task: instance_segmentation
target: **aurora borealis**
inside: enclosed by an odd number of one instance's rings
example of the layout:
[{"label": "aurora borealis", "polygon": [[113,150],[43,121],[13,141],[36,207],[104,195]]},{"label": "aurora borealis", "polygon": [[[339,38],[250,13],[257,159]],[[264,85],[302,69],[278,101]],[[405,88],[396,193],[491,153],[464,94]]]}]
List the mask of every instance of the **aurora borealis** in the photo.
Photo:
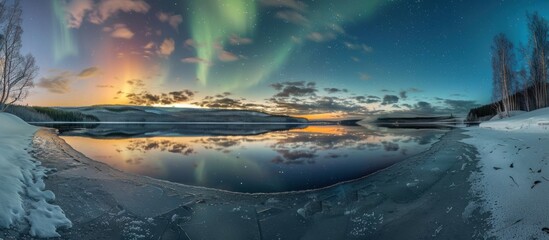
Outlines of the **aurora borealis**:
[{"label": "aurora borealis", "polygon": [[[45,1],[23,1],[24,51],[34,54],[41,69],[34,89],[24,104],[54,106],[76,106],[102,104],[130,104],[137,96],[147,100],[138,102],[164,106],[240,108],[295,115],[313,115],[325,118],[358,115],[362,116],[388,113],[433,114],[450,113],[463,114],[468,108],[489,102],[491,72],[489,51],[492,37],[499,32],[506,32],[514,42],[526,42],[525,12],[549,8],[548,2],[531,0],[491,1],[383,0],[350,0],[340,1],[318,0],[161,0],[49,0]],[[190,93],[183,98],[179,93]]]}]

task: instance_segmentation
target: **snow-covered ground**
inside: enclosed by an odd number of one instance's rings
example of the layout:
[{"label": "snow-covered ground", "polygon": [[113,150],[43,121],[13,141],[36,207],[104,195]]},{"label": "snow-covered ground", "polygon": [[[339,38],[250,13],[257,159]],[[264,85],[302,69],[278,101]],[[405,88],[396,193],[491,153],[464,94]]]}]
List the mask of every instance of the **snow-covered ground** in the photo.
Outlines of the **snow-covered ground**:
[{"label": "snow-covered ground", "polygon": [[534,133],[542,131],[549,131],[549,108],[544,108],[529,112],[523,112],[517,111],[512,113],[512,117],[508,118],[499,119],[498,115],[491,120],[480,124],[480,128],[488,128],[496,130],[514,131],[523,132],[532,132]]},{"label": "snow-covered ground", "polygon": [[56,199],[52,191],[45,190],[44,178],[49,170],[41,166],[39,162],[35,160],[29,155],[28,150],[32,142],[33,136],[37,128],[29,125],[20,119],[12,115],[4,113],[0,113],[0,206],[0,228],[11,228],[28,231],[31,236],[42,237],[58,237],[57,228],[64,227],[71,227],[71,221],[65,217],[64,213],[60,207],[49,203]]},{"label": "snow-covered ground", "polygon": [[491,234],[499,239],[540,239],[549,237],[549,206],[548,202],[549,190],[549,152],[548,145],[549,137],[547,133],[549,125],[549,108],[520,114],[507,118],[482,123],[479,128],[469,128],[467,134],[472,137],[462,141],[476,146],[480,156],[480,172],[474,175],[474,187],[485,201],[485,206],[492,214],[490,221],[492,228]]}]

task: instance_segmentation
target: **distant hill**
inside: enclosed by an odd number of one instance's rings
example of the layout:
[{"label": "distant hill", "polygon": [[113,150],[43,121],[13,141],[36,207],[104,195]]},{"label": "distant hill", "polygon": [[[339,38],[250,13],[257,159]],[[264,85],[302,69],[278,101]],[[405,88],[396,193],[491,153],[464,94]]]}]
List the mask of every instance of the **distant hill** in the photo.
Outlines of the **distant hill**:
[{"label": "distant hill", "polygon": [[459,123],[460,121],[459,119],[453,116],[432,116],[430,117],[386,117],[378,118],[374,123],[379,126],[383,127],[396,128],[439,128],[442,126],[446,127],[450,127]]},{"label": "distant hill", "polygon": [[254,111],[238,110],[216,109],[190,108],[173,108],[159,107],[137,106],[115,105],[106,105],[102,106],[76,107],[56,107],[55,109],[67,112],[78,113],[87,116],[91,116],[98,119],[101,122],[259,122],[292,123],[306,123],[309,121],[304,118],[298,118],[280,115],[275,115]]}]

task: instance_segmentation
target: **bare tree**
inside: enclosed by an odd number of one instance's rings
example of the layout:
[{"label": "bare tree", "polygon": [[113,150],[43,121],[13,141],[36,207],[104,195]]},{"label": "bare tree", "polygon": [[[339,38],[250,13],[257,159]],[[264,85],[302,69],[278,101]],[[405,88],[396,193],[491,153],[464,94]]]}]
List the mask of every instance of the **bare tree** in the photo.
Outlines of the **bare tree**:
[{"label": "bare tree", "polygon": [[522,68],[517,74],[521,81],[522,92],[525,110],[528,111],[530,111],[530,93],[529,95],[530,82],[528,74],[528,70],[527,72],[526,68]]},{"label": "bare tree", "polygon": [[33,86],[33,82],[38,70],[33,56],[29,54],[25,56],[21,54],[23,30],[21,26],[22,22],[22,11],[19,1],[15,1],[13,5],[8,6],[5,0],[0,0],[0,90],[0,112],[4,111],[11,105],[27,97],[29,89]]},{"label": "bare tree", "polygon": [[493,78],[494,90],[493,94],[494,100],[501,100],[501,103],[498,107],[498,112],[502,112],[505,116],[509,117],[509,111],[518,109],[517,108],[516,100],[514,98],[517,86],[514,68],[516,63],[515,56],[513,52],[513,45],[502,32],[494,37],[494,42],[492,48],[492,60]]},{"label": "bare tree", "polygon": [[548,107],[547,83],[549,64],[547,61],[547,57],[549,57],[549,45],[548,41],[549,33],[549,23],[536,12],[532,14],[528,14],[528,28],[530,33],[529,42],[531,53],[529,62],[530,68],[530,74],[533,82],[536,108]]}]

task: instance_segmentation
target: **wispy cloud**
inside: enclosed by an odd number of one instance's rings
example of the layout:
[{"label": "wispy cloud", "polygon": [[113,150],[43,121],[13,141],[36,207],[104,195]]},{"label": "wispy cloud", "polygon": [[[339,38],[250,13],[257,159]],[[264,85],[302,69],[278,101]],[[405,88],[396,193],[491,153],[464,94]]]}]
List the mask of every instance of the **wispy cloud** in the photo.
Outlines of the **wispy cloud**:
[{"label": "wispy cloud", "polygon": [[60,94],[64,94],[70,92],[70,86],[71,82],[74,80],[74,75],[70,72],[62,72],[58,74],[53,76],[47,77],[43,77],[38,81],[37,86],[45,89],[52,93]]},{"label": "wispy cloud", "polygon": [[184,63],[208,63],[208,64],[210,63],[206,60],[201,58],[195,57],[187,57],[189,58],[184,58],[180,60]]},{"label": "wispy cloud", "polygon": [[261,4],[268,7],[272,7],[287,8],[298,11],[304,11],[306,10],[308,6],[304,3],[300,1],[294,0],[261,0]]},{"label": "wispy cloud", "polygon": [[183,19],[181,15],[176,15],[168,13],[163,12],[159,12],[157,15],[159,21],[168,23],[170,26],[176,30],[178,30],[179,25],[183,22]]},{"label": "wispy cloud", "polygon": [[361,72],[359,72],[359,77],[360,79],[365,81],[370,80],[371,80],[371,78],[368,74]]},{"label": "wispy cloud", "polygon": [[241,37],[237,35],[232,35],[229,39],[229,43],[232,45],[245,45],[250,44],[254,41],[250,38],[247,38]]},{"label": "wispy cloud", "polygon": [[150,10],[150,5],[143,0],[101,0],[90,13],[88,16],[90,22],[96,24],[100,24],[104,22],[112,16],[120,12],[129,12],[146,13]]},{"label": "wispy cloud", "polygon": [[71,71],[52,71],[53,75],[40,78],[36,86],[47,90],[52,93],[61,94],[65,94],[71,91],[70,85],[77,80],[95,77],[99,74],[99,69],[96,67],[91,67],[84,69],[79,72],[75,73]]},{"label": "wispy cloud", "polygon": [[79,73],[77,75],[78,77],[83,78],[89,78],[97,76],[99,73],[99,68],[95,67],[90,67],[83,70]]},{"label": "wispy cloud", "polygon": [[81,25],[83,21],[86,14],[93,9],[93,0],[79,0],[75,1],[71,1],[67,6],[65,11],[67,15],[68,27],[73,28],[79,28]]},{"label": "wispy cloud", "polygon": [[218,58],[220,61],[227,62],[231,62],[236,61],[240,58],[234,54],[224,50],[219,50],[218,53]]},{"label": "wispy cloud", "polygon": [[297,25],[306,26],[309,24],[309,21],[305,16],[298,12],[294,11],[278,11],[275,16],[280,19],[286,22],[292,23]]},{"label": "wispy cloud", "polygon": [[107,27],[103,28],[103,31],[107,32],[111,32],[111,36],[115,38],[128,39],[132,39],[135,34],[124,24],[116,24],[111,28],[112,27]]}]

